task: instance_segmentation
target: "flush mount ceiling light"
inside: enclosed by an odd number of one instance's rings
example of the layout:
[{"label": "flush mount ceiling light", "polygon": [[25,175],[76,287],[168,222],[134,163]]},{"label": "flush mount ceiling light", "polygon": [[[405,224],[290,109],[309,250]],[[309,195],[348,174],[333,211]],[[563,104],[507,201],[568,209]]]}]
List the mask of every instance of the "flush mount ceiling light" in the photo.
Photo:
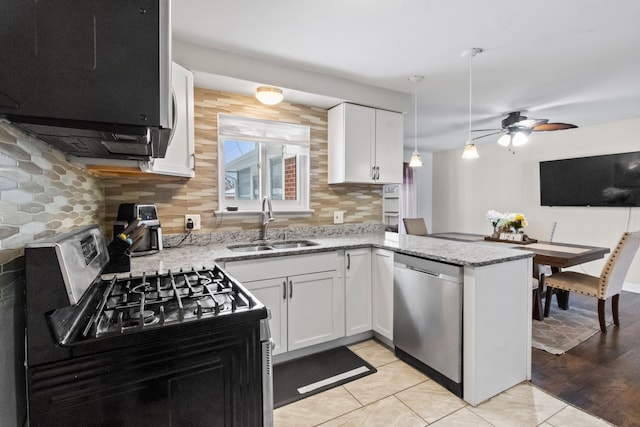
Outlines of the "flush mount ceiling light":
[{"label": "flush mount ceiling light", "polygon": [[417,87],[418,83],[425,77],[419,75],[415,75],[408,80],[414,83],[414,115],[415,113],[414,122],[414,152],[413,152],[410,160],[409,167],[415,168],[416,167],[422,167],[423,163],[417,149],[417,129],[418,115],[417,108],[418,104],[417,97],[418,92]]},{"label": "flush mount ceiling light", "polygon": [[483,52],[483,48],[472,48],[464,52],[460,55],[465,58],[469,58],[469,104],[468,127],[468,138],[462,155],[462,159],[477,159],[479,156],[471,134],[471,125],[472,103],[472,61],[475,56]]},{"label": "flush mount ceiling light", "polygon": [[279,103],[284,99],[282,90],[278,88],[265,86],[261,86],[256,89],[255,97],[262,103],[266,105],[275,105]]}]

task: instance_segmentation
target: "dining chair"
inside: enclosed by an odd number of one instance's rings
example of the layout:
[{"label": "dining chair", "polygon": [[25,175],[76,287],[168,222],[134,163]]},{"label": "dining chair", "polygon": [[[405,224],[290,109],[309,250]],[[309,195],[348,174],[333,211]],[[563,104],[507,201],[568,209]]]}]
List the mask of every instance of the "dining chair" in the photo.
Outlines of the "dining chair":
[{"label": "dining chair", "polygon": [[[542,297],[544,290],[544,277],[548,277],[553,273],[550,265],[534,264],[534,277],[532,281],[533,309],[533,318],[537,320],[543,320]],[[557,222],[553,221],[530,220],[525,230],[525,234],[530,238],[542,241],[552,242],[556,228]]]},{"label": "dining chair", "polygon": [[605,312],[605,301],[611,297],[613,320],[615,325],[619,327],[619,315],[618,310],[619,298],[625,278],[640,244],[640,231],[624,233],[603,267],[599,277],[572,271],[568,271],[556,273],[549,277],[544,279],[547,289],[545,305],[545,316],[549,316],[551,297],[554,289],[576,292],[593,297],[598,298],[598,315],[601,331],[606,333]]},{"label": "dining chair", "polygon": [[423,218],[403,218],[403,223],[407,234],[412,235],[425,236],[429,235]]}]

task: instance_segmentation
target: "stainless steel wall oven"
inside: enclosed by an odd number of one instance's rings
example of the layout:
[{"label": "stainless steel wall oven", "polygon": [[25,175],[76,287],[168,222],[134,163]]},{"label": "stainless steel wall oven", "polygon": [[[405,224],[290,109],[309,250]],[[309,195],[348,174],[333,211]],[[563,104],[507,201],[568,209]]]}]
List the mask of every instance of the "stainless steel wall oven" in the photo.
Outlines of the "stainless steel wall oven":
[{"label": "stainless steel wall oven", "polygon": [[241,285],[216,265],[211,268],[105,279],[100,274],[108,259],[107,246],[98,226],[89,226],[49,239],[29,244],[25,251],[27,328],[26,339],[26,370],[29,424],[33,426],[144,426],[259,426],[272,424],[271,347],[266,308]]}]

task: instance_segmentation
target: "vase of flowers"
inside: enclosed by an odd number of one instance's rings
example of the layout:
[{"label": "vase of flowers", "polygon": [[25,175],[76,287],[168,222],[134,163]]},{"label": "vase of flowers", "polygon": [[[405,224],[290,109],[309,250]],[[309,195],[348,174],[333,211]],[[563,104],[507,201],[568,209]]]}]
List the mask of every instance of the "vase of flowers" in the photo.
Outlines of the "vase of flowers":
[{"label": "vase of flowers", "polygon": [[493,227],[493,232],[491,237],[497,239],[503,233],[521,233],[523,228],[527,226],[527,222],[525,216],[521,213],[503,213],[493,210],[489,210],[487,213],[487,218],[491,223]]}]

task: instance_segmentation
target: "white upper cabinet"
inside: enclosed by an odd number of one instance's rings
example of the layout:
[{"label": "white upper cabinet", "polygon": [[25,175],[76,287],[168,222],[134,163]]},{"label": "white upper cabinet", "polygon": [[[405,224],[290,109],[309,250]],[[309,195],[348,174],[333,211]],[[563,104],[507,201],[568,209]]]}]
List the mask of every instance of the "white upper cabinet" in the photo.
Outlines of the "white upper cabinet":
[{"label": "white upper cabinet", "polygon": [[383,110],[347,103],[343,103],[329,110],[328,115],[328,184],[343,183],[402,183],[403,173],[403,118],[401,113]]},{"label": "white upper cabinet", "polygon": [[189,177],[193,177],[195,173],[194,110],[194,88],[192,72],[174,62],[172,68],[172,80],[175,106],[174,104],[175,124],[171,140],[164,158],[153,159],[145,164],[142,169],[150,173]]}]

